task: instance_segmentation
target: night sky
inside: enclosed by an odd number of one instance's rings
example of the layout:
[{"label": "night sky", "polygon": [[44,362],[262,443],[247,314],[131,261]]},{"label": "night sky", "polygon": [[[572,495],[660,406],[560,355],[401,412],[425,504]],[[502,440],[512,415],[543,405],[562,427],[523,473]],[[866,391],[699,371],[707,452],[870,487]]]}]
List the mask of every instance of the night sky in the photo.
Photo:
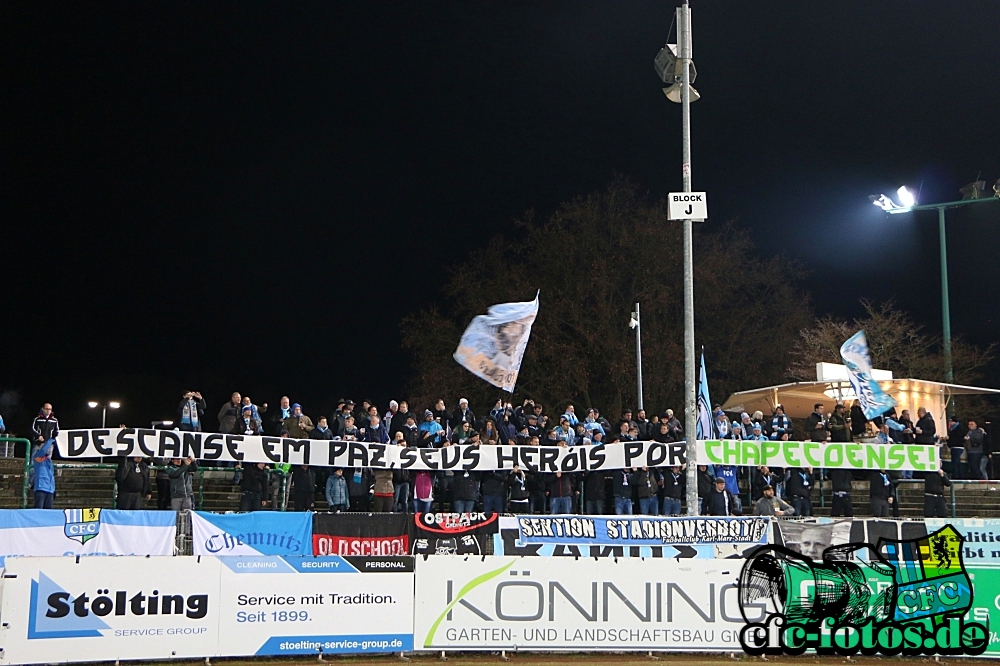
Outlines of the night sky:
[{"label": "night sky", "polygon": [[[621,173],[655,197],[680,189],[680,107],[665,100],[651,61],[668,37],[674,9],[670,2],[424,3],[125,2],[71,3],[9,2],[0,4],[3,151],[0,331],[0,413],[22,433],[42,400],[52,401],[65,426],[94,427],[101,417],[85,409],[87,399],[124,401],[118,419],[134,425],[172,416],[182,390],[199,388],[208,398],[210,420],[233,388],[272,404],[285,392],[315,416],[340,395],[384,401],[401,396],[410,368],[398,342],[401,317],[442,300],[447,270],[529,208],[547,217],[560,202],[604,186]],[[764,254],[796,258],[812,271],[805,283],[818,315],[859,316],[858,298],[896,299],[933,333],[941,331],[937,220],[934,212],[889,217],[870,204],[867,195],[922,185],[921,203],[953,200],[979,173],[990,185],[1000,176],[1000,71],[997,67],[998,2],[692,2],[694,56],[702,99],[693,105],[693,189],[707,191],[712,226],[733,218],[752,231]],[[1000,321],[1000,202],[948,213],[953,331],[981,344],[997,340]],[[733,303],[766,320],[768,303]]]}]

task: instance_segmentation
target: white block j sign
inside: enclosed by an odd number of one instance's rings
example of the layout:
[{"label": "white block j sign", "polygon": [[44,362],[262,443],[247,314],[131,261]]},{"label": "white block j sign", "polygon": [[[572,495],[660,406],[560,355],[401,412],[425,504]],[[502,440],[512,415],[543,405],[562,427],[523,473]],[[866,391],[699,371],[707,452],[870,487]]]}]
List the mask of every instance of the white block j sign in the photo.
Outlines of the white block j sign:
[{"label": "white block j sign", "polygon": [[689,219],[702,221],[708,219],[707,208],[706,192],[691,192],[687,193],[668,193],[668,220],[684,220]]}]

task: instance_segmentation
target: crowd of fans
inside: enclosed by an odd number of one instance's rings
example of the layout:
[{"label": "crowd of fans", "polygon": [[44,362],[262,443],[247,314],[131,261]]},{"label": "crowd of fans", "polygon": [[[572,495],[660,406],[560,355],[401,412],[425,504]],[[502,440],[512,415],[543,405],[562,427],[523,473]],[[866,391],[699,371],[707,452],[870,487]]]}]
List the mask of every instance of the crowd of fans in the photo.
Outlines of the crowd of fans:
[{"label": "crowd of fans", "polygon": [[[318,490],[330,511],[472,511],[480,508],[485,512],[680,515],[685,507],[687,476],[684,466],[595,471],[584,473],[540,473],[522,469],[476,472],[389,470],[278,465],[276,469],[289,479],[285,498],[295,510],[314,510]],[[411,410],[406,401],[391,401],[384,413],[369,401],[339,400],[334,414],[313,419],[285,395],[273,409],[235,391],[217,413],[218,433],[389,443],[424,449],[456,445],[599,446],[609,442],[650,440],[666,443],[684,440],[684,426],[669,408],[660,415],[627,409],[612,423],[594,407],[579,415],[571,403],[557,417],[546,414],[545,406],[528,398],[518,407],[498,400],[487,415],[477,416],[463,397],[451,411],[442,398],[425,410]],[[950,419],[946,432],[939,436],[932,415],[920,407],[915,423],[907,410],[889,412],[874,420],[866,419],[859,405],[838,404],[829,415],[818,403],[799,432],[779,404],[768,417],[759,411],[731,420],[718,405],[713,409],[714,438],[761,440],[807,439],[814,442],[845,442],[861,439],[908,444],[948,444],[955,478],[987,479],[992,474],[992,456],[988,434],[972,419],[964,428],[956,418]],[[697,470],[699,513],[714,515],[812,516],[812,495],[821,474],[831,482],[832,516],[852,516],[852,481],[868,480],[872,513],[876,516],[898,515],[897,484],[913,474],[876,470],[864,471],[698,465]],[[52,442],[60,426],[47,402],[33,423],[32,479],[36,508],[51,508],[55,486],[52,465]],[[195,459],[172,459],[155,466],[156,503],[160,509],[192,509]],[[266,508],[275,495],[273,468],[261,463],[237,466],[232,480],[240,489],[240,511]],[[152,498],[150,460],[120,459],[117,470],[118,508],[136,509]],[[207,431],[206,402],[198,391],[188,391],[178,404],[176,427],[183,431]],[[949,476],[942,470],[924,474],[926,516],[945,516],[944,489],[950,485]]]}]

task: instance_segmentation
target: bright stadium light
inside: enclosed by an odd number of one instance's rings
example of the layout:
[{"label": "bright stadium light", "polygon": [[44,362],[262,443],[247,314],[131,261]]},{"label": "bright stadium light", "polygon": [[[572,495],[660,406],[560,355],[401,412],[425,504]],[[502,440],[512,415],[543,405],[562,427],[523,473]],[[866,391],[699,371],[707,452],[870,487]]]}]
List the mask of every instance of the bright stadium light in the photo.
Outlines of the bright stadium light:
[{"label": "bright stadium light", "polygon": [[118,409],[121,407],[121,403],[117,401],[113,401],[103,404],[97,401],[90,401],[87,403],[89,408],[94,409],[101,407],[102,409],[102,428],[106,428],[106,414],[108,409]]},{"label": "bright stadium light", "polygon": [[909,208],[916,204],[916,198],[913,192],[902,185],[897,191],[898,197],[902,206]]},{"label": "bright stadium light", "polygon": [[[971,204],[994,202],[1000,200],[1000,179],[993,188],[998,196],[985,198],[981,197],[986,188],[986,181],[978,179],[960,189],[962,200],[931,204],[920,204],[913,192],[904,186],[896,190],[900,205],[884,194],[869,197],[873,204],[890,214],[935,210],[938,215],[942,305],[943,350],[945,365],[945,376],[948,383],[954,381],[953,373],[950,316],[945,218],[945,211],[950,208],[956,208]],[[949,413],[953,413],[953,405],[949,399],[948,406]]]}]

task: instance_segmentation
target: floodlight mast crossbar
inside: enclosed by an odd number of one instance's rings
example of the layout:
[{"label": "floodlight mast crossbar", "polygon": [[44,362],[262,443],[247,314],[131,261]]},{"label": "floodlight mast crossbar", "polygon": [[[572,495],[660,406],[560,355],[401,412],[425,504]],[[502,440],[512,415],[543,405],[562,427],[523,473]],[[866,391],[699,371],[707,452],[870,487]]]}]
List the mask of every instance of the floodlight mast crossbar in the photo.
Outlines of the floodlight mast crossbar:
[{"label": "floodlight mast crossbar", "polygon": [[[689,516],[699,515],[698,498],[696,438],[697,426],[696,404],[693,271],[693,221],[686,218],[683,222],[683,253],[684,275],[683,282],[684,304],[684,344],[685,390],[684,394],[685,420],[684,428],[686,447],[686,511]],[[690,119],[692,42],[690,16],[690,9],[686,0],[677,10],[677,21],[679,41],[678,48],[682,64],[681,91],[682,117],[682,164],[683,192],[692,192],[692,180],[690,138]]]}]

